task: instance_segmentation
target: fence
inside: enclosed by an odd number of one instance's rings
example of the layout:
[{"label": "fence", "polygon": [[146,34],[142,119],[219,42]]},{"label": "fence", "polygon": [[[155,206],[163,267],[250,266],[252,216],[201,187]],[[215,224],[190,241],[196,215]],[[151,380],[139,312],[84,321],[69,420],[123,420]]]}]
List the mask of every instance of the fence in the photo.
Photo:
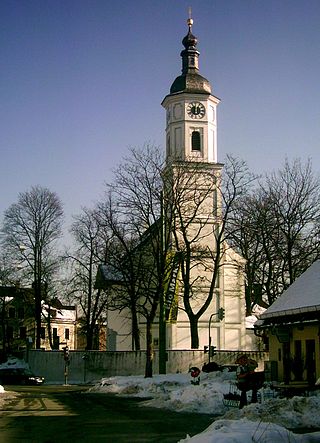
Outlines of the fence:
[{"label": "fence", "polygon": [[[136,375],[144,375],[146,359],[146,355],[145,351],[110,352],[96,351],[70,351],[70,363],[68,367],[67,380],[65,373],[65,364],[63,352],[59,351],[45,351],[29,350],[28,357],[28,362],[31,368],[36,374],[44,376],[47,382],[61,384],[67,382],[71,384],[93,383],[104,377]],[[204,354],[203,350],[171,350],[167,352],[167,373],[186,373],[191,366],[197,366],[201,369],[203,365],[207,360],[207,354]],[[264,366],[264,361],[268,360],[268,353],[255,351],[217,351],[217,354],[211,359],[219,364],[233,364],[238,356],[245,354],[249,356],[258,362],[260,371]],[[158,370],[159,364],[157,351],[154,355],[153,366],[154,374],[158,374]]]}]

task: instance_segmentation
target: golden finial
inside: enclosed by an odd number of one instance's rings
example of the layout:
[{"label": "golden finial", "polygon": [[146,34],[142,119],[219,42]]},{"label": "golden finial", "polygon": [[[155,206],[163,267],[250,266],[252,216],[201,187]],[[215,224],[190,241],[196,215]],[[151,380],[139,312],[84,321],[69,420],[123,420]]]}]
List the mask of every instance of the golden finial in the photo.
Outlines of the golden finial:
[{"label": "golden finial", "polygon": [[188,27],[189,25],[189,29],[190,31],[193,24],[192,14],[192,10],[191,6],[189,6],[188,11],[189,17],[187,21]]}]

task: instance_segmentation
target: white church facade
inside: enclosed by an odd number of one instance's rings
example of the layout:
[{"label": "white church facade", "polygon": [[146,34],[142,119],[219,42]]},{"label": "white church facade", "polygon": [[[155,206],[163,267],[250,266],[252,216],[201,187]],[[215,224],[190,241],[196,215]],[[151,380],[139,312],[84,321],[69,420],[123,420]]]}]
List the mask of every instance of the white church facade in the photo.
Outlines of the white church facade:
[{"label": "white church facade", "polygon": [[[210,186],[210,198],[206,198],[200,210],[202,214],[198,217],[206,220],[206,226],[202,227],[202,235],[198,246],[209,248],[211,258],[215,253],[216,242],[215,230],[219,228],[219,206],[221,209],[221,197],[218,189],[208,177],[219,182],[223,164],[218,163],[217,122],[217,110],[220,100],[212,94],[210,82],[199,73],[199,53],[197,49],[197,39],[192,33],[192,18],[188,22],[188,32],[182,41],[184,48],[181,53],[182,61],[182,74],[176,78],[162,104],[166,112],[166,155],[167,163],[173,175],[182,164],[192,171],[195,165],[198,173],[204,177],[200,181],[202,187]],[[223,243],[223,252],[214,289],[214,295],[210,304],[198,321],[199,350],[209,345],[209,340],[219,350],[251,350],[255,349],[254,340],[246,328],[245,307],[245,299],[244,260],[233,250]],[[166,323],[166,350],[191,349],[191,340],[190,323],[183,302],[183,281],[179,281],[179,297],[177,298],[178,308],[176,317]],[[107,351],[124,351],[131,350],[131,328],[130,313],[108,311],[108,336]],[[211,279],[212,265],[208,261],[208,265],[195,266],[192,272],[197,274],[192,276],[199,281],[198,296],[191,302],[194,312],[207,294]],[[156,350],[159,345],[159,331],[158,316],[153,326],[153,346]],[[145,325],[142,318],[139,325],[141,341],[141,348],[145,350]],[[218,319],[218,312],[224,312],[223,318]]]}]

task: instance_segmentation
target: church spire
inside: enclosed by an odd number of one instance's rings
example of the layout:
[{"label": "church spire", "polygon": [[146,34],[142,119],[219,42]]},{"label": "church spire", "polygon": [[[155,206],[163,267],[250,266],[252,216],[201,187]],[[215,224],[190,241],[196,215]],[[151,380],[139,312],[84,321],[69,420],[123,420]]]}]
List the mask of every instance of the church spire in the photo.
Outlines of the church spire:
[{"label": "church spire", "polygon": [[184,74],[197,72],[199,69],[198,60],[200,52],[196,49],[197,43],[197,38],[192,34],[192,30],[193,20],[191,17],[191,8],[189,8],[189,17],[187,21],[188,26],[189,30],[187,35],[183,38],[182,43],[185,48],[181,53],[182,61],[182,73]]},{"label": "church spire", "polygon": [[182,63],[182,74],[178,77],[175,80],[171,86],[170,90],[170,94],[185,92],[189,92],[206,94],[211,93],[211,87],[209,81],[199,74],[199,52],[197,49],[197,45],[198,41],[192,32],[193,19],[191,17],[191,11],[189,8],[189,17],[187,21],[188,29],[187,35],[183,38],[182,43],[185,49],[181,51]]}]

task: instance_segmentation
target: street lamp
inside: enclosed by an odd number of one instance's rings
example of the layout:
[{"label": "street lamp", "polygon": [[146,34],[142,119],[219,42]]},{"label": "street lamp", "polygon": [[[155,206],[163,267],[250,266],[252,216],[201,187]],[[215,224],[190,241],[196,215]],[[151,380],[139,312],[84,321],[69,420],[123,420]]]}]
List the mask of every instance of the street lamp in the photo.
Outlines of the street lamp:
[{"label": "street lamp", "polygon": [[218,309],[218,312],[211,314],[209,320],[209,326],[208,330],[209,336],[209,346],[208,350],[209,354],[209,362],[210,364],[211,354],[213,357],[215,347],[213,346],[211,346],[211,325],[212,317],[216,315],[218,316],[219,321],[222,321],[225,316],[225,309],[221,307],[221,308]]},{"label": "street lamp", "polygon": [[[165,294],[163,284],[162,286],[159,303],[159,366],[159,374],[166,374],[166,329],[165,306]],[[160,246],[159,250],[161,267],[161,272],[164,272],[165,266],[165,259],[164,255],[165,247],[165,233],[164,218],[163,197],[163,193],[161,190],[160,199],[160,207],[161,211],[160,220],[160,230],[161,228],[160,237]]]}]

